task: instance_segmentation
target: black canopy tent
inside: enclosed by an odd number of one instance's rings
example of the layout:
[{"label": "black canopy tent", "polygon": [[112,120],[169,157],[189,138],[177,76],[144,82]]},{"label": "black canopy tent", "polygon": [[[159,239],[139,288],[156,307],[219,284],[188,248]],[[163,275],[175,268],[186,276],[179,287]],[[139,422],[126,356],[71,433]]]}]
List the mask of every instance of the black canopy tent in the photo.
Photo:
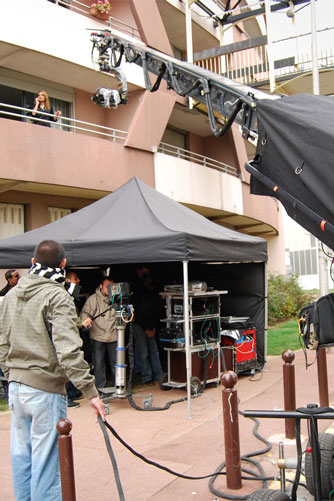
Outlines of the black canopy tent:
[{"label": "black canopy tent", "polygon": [[[260,238],[239,233],[213,223],[197,213],[170,199],[135,177],[113,193],[94,203],[53,223],[20,235],[0,240],[0,268],[29,268],[35,245],[43,239],[53,239],[62,243],[65,247],[68,266],[72,267],[113,265],[113,270],[123,271],[123,281],[127,274],[125,268],[139,262],[152,263],[165,283],[183,282],[185,304],[188,305],[188,277],[204,280],[209,277],[208,285],[230,293],[223,298],[222,315],[249,316],[254,320],[257,331],[257,348],[259,362],[263,365],[265,357],[265,344],[266,278],[267,242]],[[188,402],[190,415],[190,365],[188,308],[185,308],[185,324],[187,381]]]},{"label": "black canopy tent", "polygon": [[333,250],[334,244],[334,179],[333,174],[334,152],[334,128],[333,124],[334,108],[334,97],[316,96],[305,94],[297,94],[290,96],[285,96],[280,99],[265,99],[257,101],[257,113],[259,132],[256,156],[253,162],[246,163],[246,168],[251,174],[251,192],[254,194],[272,196],[281,201],[290,216]]},{"label": "black canopy tent", "polygon": [[135,177],[113,193],[88,206],[57,221],[21,235],[0,240],[0,269],[10,266],[19,268],[29,267],[34,247],[41,240],[49,238],[59,241],[65,246],[68,266],[105,265],[123,263],[178,261],[267,261],[267,245],[265,240],[236,232],[213,223],[200,215],[163,195]]}]

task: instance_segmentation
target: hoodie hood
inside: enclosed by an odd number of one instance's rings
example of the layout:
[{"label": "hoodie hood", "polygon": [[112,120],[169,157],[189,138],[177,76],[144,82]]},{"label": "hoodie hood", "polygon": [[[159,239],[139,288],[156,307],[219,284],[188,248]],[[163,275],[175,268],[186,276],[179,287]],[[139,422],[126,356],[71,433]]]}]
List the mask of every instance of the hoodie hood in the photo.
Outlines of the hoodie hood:
[{"label": "hoodie hood", "polygon": [[17,297],[23,301],[27,301],[41,291],[41,286],[45,287],[46,290],[50,288],[54,289],[55,286],[59,287],[64,290],[64,285],[55,281],[38,275],[29,274],[21,279],[20,280],[13,290],[15,290]]},{"label": "hoodie hood", "polygon": [[109,305],[109,298],[108,296],[104,296],[101,291],[100,287],[98,286],[95,291],[95,292],[100,299],[101,300],[108,305]]}]

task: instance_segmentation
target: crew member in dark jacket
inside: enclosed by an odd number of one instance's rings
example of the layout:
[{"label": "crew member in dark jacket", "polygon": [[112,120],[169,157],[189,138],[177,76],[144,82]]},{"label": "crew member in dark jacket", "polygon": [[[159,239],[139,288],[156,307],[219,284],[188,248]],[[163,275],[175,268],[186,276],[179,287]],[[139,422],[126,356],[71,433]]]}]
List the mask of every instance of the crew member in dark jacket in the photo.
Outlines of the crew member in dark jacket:
[{"label": "crew member in dark jacket", "polygon": [[140,363],[142,382],[149,385],[154,385],[154,380],[159,381],[163,373],[156,338],[156,334],[159,322],[160,306],[160,300],[158,291],[155,286],[151,277],[149,268],[145,265],[141,265],[137,270],[137,277],[132,285],[133,295],[133,301],[135,316],[133,328],[135,343],[135,347]]},{"label": "crew member in dark jacket", "polygon": [[12,270],[8,270],[5,274],[5,278],[7,282],[6,286],[0,291],[0,296],[5,296],[12,288],[16,286],[20,278],[20,274],[17,270],[11,269]]}]

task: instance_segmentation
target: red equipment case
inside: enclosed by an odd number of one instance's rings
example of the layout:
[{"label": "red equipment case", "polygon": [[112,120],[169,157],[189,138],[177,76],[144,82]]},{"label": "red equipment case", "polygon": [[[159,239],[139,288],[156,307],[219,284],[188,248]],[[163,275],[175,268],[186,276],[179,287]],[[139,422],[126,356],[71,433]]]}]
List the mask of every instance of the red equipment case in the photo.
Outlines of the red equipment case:
[{"label": "red equipment case", "polygon": [[238,374],[238,373],[250,370],[255,369],[257,365],[256,344],[256,335],[255,330],[253,327],[252,329],[238,330],[239,334],[239,338],[235,339],[231,337],[222,335],[221,342],[225,363],[227,370],[232,370]]}]

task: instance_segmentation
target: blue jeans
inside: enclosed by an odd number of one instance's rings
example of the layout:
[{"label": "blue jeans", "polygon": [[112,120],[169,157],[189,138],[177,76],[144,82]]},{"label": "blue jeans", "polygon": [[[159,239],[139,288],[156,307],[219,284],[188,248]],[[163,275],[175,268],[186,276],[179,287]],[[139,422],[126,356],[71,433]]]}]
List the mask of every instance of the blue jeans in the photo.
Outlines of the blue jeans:
[{"label": "blue jeans", "polygon": [[133,324],[133,331],[135,342],[135,349],[137,352],[139,357],[141,370],[141,378],[143,383],[152,380],[159,380],[163,372],[160,360],[157,344],[155,337],[150,338],[146,336],[145,332],[143,328],[137,324]]},{"label": "blue jeans", "polygon": [[9,387],[9,407],[12,413],[11,426],[11,455],[15,501],[61,501],[62,497],[61,488],[58,443],[58,433],[56,427],[58,421],[66,417],[67,409],[67,399],[65,395],[44,392],[20,383],[10,382]]}]

